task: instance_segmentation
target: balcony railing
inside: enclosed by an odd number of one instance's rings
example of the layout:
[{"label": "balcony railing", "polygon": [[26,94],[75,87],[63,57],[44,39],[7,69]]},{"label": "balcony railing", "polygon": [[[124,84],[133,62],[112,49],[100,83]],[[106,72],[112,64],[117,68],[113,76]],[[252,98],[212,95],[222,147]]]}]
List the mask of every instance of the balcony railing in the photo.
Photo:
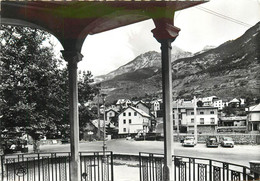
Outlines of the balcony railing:
[{"label": "balcony railing", "polygon": [[[245,166],[214,160],[202,158],[189,157],[181,156],[173,156],[173,163],[174,181],[187,181],[185,180],[194,181],[251,181],[260,179],[260,173]],[[146,153],[139,153],[140,171],[140,181],[163,181],[163,155],[158,154]]]},{"label": "balcony railing", "polygon": [[[70,153],[59,152],[61,153],[49,153],[33,154],[29,154],[9,155],[1,157],[1,180],[4,181],[66,181],[70,180]],[[102,152],[81,152],[80,155],[81,161],[80,165],[81,173],[81,181],[113,181],[113,152],[106,152],[104,156]]]},{"label": "balcony railing", "polygon": [[[30,154],[6,155],[1,157],[1,166],[0,170],[1,176],[1,181],[70,181],[70,153],[61,153],[52,153]],[[252,181],[260,179],[260,173],[255,166],[252,170],[248,167],[216,160],[201,158],[178,156],[174,155],[173,158],[173,177],[174,181],[223,181]],[[118,181],[114,178],[113,161],[113,152],[106,152],[104,156],[102,152],[81,152],[80,155],[81,161],[80,165],[81,177],[81,181]],[[135,161],[137,156],[140,160],[136,162],[139,167],[139,177],[137,174],[135,180],[146,181],[163,181],[163,154],[146,153],[142,153],[133,157]],[[130,155],[116,155],[116,159],[126,159],[132,158]]]}]

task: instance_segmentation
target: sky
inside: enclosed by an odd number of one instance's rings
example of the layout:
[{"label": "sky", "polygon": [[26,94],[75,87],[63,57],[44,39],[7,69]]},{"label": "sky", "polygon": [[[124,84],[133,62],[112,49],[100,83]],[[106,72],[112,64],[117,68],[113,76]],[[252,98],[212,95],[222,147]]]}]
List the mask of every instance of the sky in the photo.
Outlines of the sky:
[{"label": "sky", "polygon": [[[260,0],[209,0],[211,1],[201,5],[175,12],[174,23],[175,26],[181,29],[177,38],[172,44],[172,46],[176,46],[186,51],[195,53],[201,50],[206,46],[218,46],[227,41],[235,39],[241,36],[248,29],[260,21]],[[160,52],[160,45],[153,36],[151,30],[155,28],[152,19],[112,30],[102,33],[87,36],[83,45],[82,50],[83,59],[78,66],[79,70],[90,70],[94,76],[103,75],[108,73],[131,61],[139,55],[149,51],[155,51]],[[233,18],[233,21],[225,19],[225,17]],[[236,23],[236,19],[246,24]],[[209,11],[213,12],[215,15],[208,13]]]}]

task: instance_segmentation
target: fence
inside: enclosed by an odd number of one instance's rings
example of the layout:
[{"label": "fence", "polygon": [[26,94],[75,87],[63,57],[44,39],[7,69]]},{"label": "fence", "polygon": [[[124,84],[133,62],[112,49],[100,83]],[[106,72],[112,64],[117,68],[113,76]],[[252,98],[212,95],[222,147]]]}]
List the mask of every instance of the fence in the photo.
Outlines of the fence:
[{"label": "fence", "polygon": [[[1,157],[1,180],[4,181],[62,181],[70,181],[70,153],[63,153],[48,153],[34,154],[8,155]],[[80,155],[81,161],[80,165],[81,175],[81,181],[113,181],[113,156],[112,152],[106,152],[105,155],[101,152],[81,152]]]},{"label": "fence", "polygon": [[[250,168],[243,166],[235,164],[213,160],[206,159],[202,158],[197,158],[178,156],[173,156],[173,163],[174,181],[187,181],[185,180],[194,181],[243,181],[249,181],[260,180],[259,173],[254,170],[250,170]],[[163,181],[163,155],[147,153],[139,153],[140,175],[140,181]]]}]

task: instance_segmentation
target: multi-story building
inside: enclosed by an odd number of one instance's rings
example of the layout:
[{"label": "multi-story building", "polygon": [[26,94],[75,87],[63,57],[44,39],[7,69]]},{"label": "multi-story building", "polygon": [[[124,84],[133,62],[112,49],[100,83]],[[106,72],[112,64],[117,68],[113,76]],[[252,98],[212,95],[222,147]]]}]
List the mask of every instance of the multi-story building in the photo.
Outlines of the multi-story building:
[{"label": "multi-story building", "polygon": [[[173,105],[175,125],[180,124],[177,126],[187,127],[187,132],[192,133],[194,132],[194,126],[195,120],[197,124],[197,132],[200,133],[211,133],[216,131],[216,129],[218,121],[218,108],[216,107],[208,107],[210,106],[204,107],[197,107],[196,110],[197,113],[195,117],[194,107],[194,103],[178,104],[178,106],[175,102]],[[196,116],[196,120],[195,119]]]},{"label": "multi-story building", "polygon": [[257,105],[249,107],[248,112],[248,131],[251,132],[259,133],[260,131],[260,104]]},{"label": "multi-story building", "polygon": [[150,115],[146,113],[140,109],[134,108],[136,107],[129,106],[121,113],[119,114],[118,119],[118,124],[119,130],[118,134],[129,134],[138,133],[139,131],[148,132],[150,125],[151,127],[151,123],[150,119],[151,119]]}]

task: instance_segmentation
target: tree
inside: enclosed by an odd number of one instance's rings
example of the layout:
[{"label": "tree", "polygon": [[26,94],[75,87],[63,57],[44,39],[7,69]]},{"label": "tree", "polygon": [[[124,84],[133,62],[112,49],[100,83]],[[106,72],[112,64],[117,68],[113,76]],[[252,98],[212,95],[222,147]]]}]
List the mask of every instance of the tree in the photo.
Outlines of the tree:
[{"label": "tree", "polygon": [[[62,63],[61,59],[57,58],[54,53],[53,46],[49,40],[50,35],[43,31],[35,29],[20,27],[4,26],[2,24],[0,34],[1,51],[0,54],[0,64],[1,70],[0,74],[1,82],[0,89],[1,111],[2,116],[1,119],[2,126],[10,130],[18,128],[23,128],[25,132],[32,136],[34,140],[39,140],[41,135],[56,136],[61,132],[69,128],[68,113],[69,113],[68,92],[68,74],[67,67],[62,67]],[[88,85],[93,81],[92,76],[90,72],[84,72],[79,74],[79,101],[82,107],[87,100],[92,98],[98,90]],[[82,120],[88,120],[88,116],[85,112],[80,116]]]}]

